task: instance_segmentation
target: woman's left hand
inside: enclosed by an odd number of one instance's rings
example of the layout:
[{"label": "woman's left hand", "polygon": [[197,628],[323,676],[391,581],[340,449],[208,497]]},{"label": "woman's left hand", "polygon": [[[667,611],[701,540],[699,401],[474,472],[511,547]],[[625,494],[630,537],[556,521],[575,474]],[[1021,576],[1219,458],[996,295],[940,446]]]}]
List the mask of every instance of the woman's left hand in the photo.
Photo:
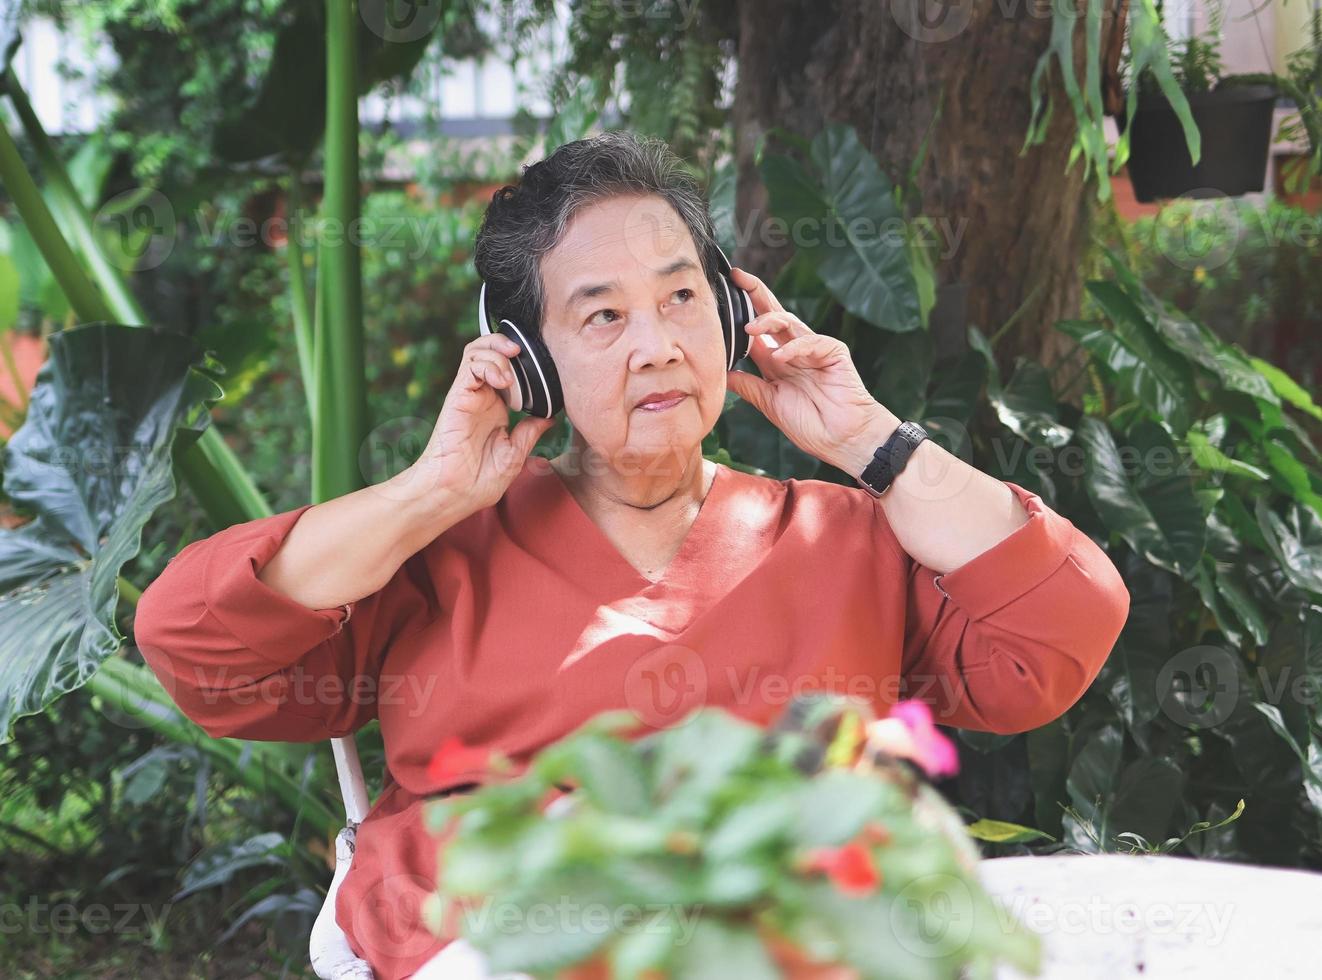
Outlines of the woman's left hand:
[{"label": "woman's left hand", "polygon": [[763,376],[737,370],[727,371],[728,387],[763,413],[796,447],[856,477],[901,420],[872,397],[855,369],[848,346],[840,339],[818,334],[782,306],[762,280],[737,267],[733,271],[734,282],[748,292],[753,304],[755,319],[746,327],[751,338],[749,355]]}]

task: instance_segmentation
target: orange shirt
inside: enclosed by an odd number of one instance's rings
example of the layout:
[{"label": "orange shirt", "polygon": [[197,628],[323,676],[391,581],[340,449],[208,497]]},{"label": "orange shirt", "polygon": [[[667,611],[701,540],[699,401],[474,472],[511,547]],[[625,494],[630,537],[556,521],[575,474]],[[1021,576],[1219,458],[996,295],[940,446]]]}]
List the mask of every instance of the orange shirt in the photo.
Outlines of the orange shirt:
[{"label": "orange shirt", "polygon": [[542,457],[530,457],[501,500],[453,526],[406,561],[383,589],[343,608],[310,610],[256,578],[310,505],[229,528],[185,547],[140,598],[134,632],[145,659],[187,716],[213,736],[303,742],[347,735],[379,717],[388,765],[385,789],[357,833],[357,850],[336,902],[337,921],[381,980],[406,978],[446,943],[427,932],[418,915],[422,900],[436,886],[440,846],[421,821],[423,798],[483,774],[432,782],[427,763],[446,736],[502,751],[519,764],[603,710],[630,708],[647,727],[667,727],[700,705],[716,705],[766,725],[801,691],[824,688],[868,699],[880,715],[901,696],[926,700],[939,724],[1000,733],[1024,732],[1053,720],[1074,704],[1098,674],[1127,617],[1130,597],[1114,565],[1091,539],[1021,486],[1007,483],[1031,515],[1027,523],[956,570],[939,576],[904,553],[878,502],[861,489],[814,480],[770,480],[722,465],[664,580],[652,584],[625,560]]}]

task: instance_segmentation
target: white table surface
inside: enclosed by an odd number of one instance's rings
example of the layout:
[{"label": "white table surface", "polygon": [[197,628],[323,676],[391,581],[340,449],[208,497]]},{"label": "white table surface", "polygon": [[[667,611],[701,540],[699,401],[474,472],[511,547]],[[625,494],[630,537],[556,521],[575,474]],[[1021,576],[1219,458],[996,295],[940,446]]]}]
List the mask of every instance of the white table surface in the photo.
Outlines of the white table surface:
[{"label": "white table surface", "polygon": [[[1163,980],[1170,978],[1277,980],[1322,977],[1322,874],[1228,862],[1160,856],[1135,856],[1107,854],[986,859],[979,864],[979,878],[1002,906],[1044,939],[1042,977],[1064,980],[1087,978]],[[1003,966],[997,980],[1018,980],[1026,974]]]},{"label": "white table surface", "polygon": [[[1167,980],[1173,978],[1256,980],[1322,979],[1322,874],[1217,861],[1160,856],[1132,856],[1108,854],[998,858],[980,861],[978,875],[1002,908],[1044,939],[1042,977],[1052,980]],[[452,943],[415,975],[415,980],[531,980],[523,974],[488,974],[483,955],[461,940]],[[1007,965],[998,970],[997,980],[1021,980],[1027,975]]]}]

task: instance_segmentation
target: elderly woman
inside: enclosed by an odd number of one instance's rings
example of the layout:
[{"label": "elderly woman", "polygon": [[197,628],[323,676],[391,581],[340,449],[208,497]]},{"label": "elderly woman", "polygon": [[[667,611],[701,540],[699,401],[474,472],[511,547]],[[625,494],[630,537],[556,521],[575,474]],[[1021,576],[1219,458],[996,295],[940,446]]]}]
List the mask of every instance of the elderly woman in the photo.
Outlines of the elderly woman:
[{"label": "elderly woman", "polygon": [[[570,450],[550,460],[529,453],[552,421],[528,416],[507,431],[519,344],[499,332],[469,342],[424,454],[400,476],[339,498],[231,527],[184,548],[139,601],[135,636],[145,658],[184,711],[213,736],[303,742],[347,735],[379,717],[389,767],[385,788],[357,833],[357,852],[336,904],[337,921],[382,980],[410,977],[447,945],[428,932],[418,910],[437,882],[439,848],[419,812],[425,799],[494,778],[482,769],[428,766],[442,742],[502,751],[519,765],[602,710],[630,708],[647,727],[673,725],[699,705],[716,705],[761,724],[773,721],[795,693],[817,687],[868,698],[880,715],[900,696],[924,699],[942,724],[998,733],[1024,732],[1060,716],[1095,679],[1126,618],[1130,599],[1117,571],[1097,545],[1031,492],[978,471],[929,440],[920,442],[883,492],[816,480],[762,478],[707,460],[700,451],[732,388],[810,455],[861,479],[881,447],[896,448],[902,420],[869,395],[844,344],[797,320],[753,274],[723,270],[705,200],[665,145],[614,133],[564,146],[494,196],[477,241],[476,262],[496,315],[535,331],[554,364],[574,438]],[[725,273],[752,298],[749,356],[761,375],[730,369],[717,296]]]}]

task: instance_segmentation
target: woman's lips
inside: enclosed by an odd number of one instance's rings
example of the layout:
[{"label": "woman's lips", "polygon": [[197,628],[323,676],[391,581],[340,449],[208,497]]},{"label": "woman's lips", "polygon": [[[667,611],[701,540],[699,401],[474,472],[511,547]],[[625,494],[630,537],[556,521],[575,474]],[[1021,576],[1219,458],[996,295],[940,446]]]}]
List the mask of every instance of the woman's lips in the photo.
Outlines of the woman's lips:
[{"label": "woman's lips", "polygon": [[643,404],[638,406],[639,410],[654,412],[664,411],[679,404],[679,403],[689,396],[682,395],[666,401],[660,401]]}]

